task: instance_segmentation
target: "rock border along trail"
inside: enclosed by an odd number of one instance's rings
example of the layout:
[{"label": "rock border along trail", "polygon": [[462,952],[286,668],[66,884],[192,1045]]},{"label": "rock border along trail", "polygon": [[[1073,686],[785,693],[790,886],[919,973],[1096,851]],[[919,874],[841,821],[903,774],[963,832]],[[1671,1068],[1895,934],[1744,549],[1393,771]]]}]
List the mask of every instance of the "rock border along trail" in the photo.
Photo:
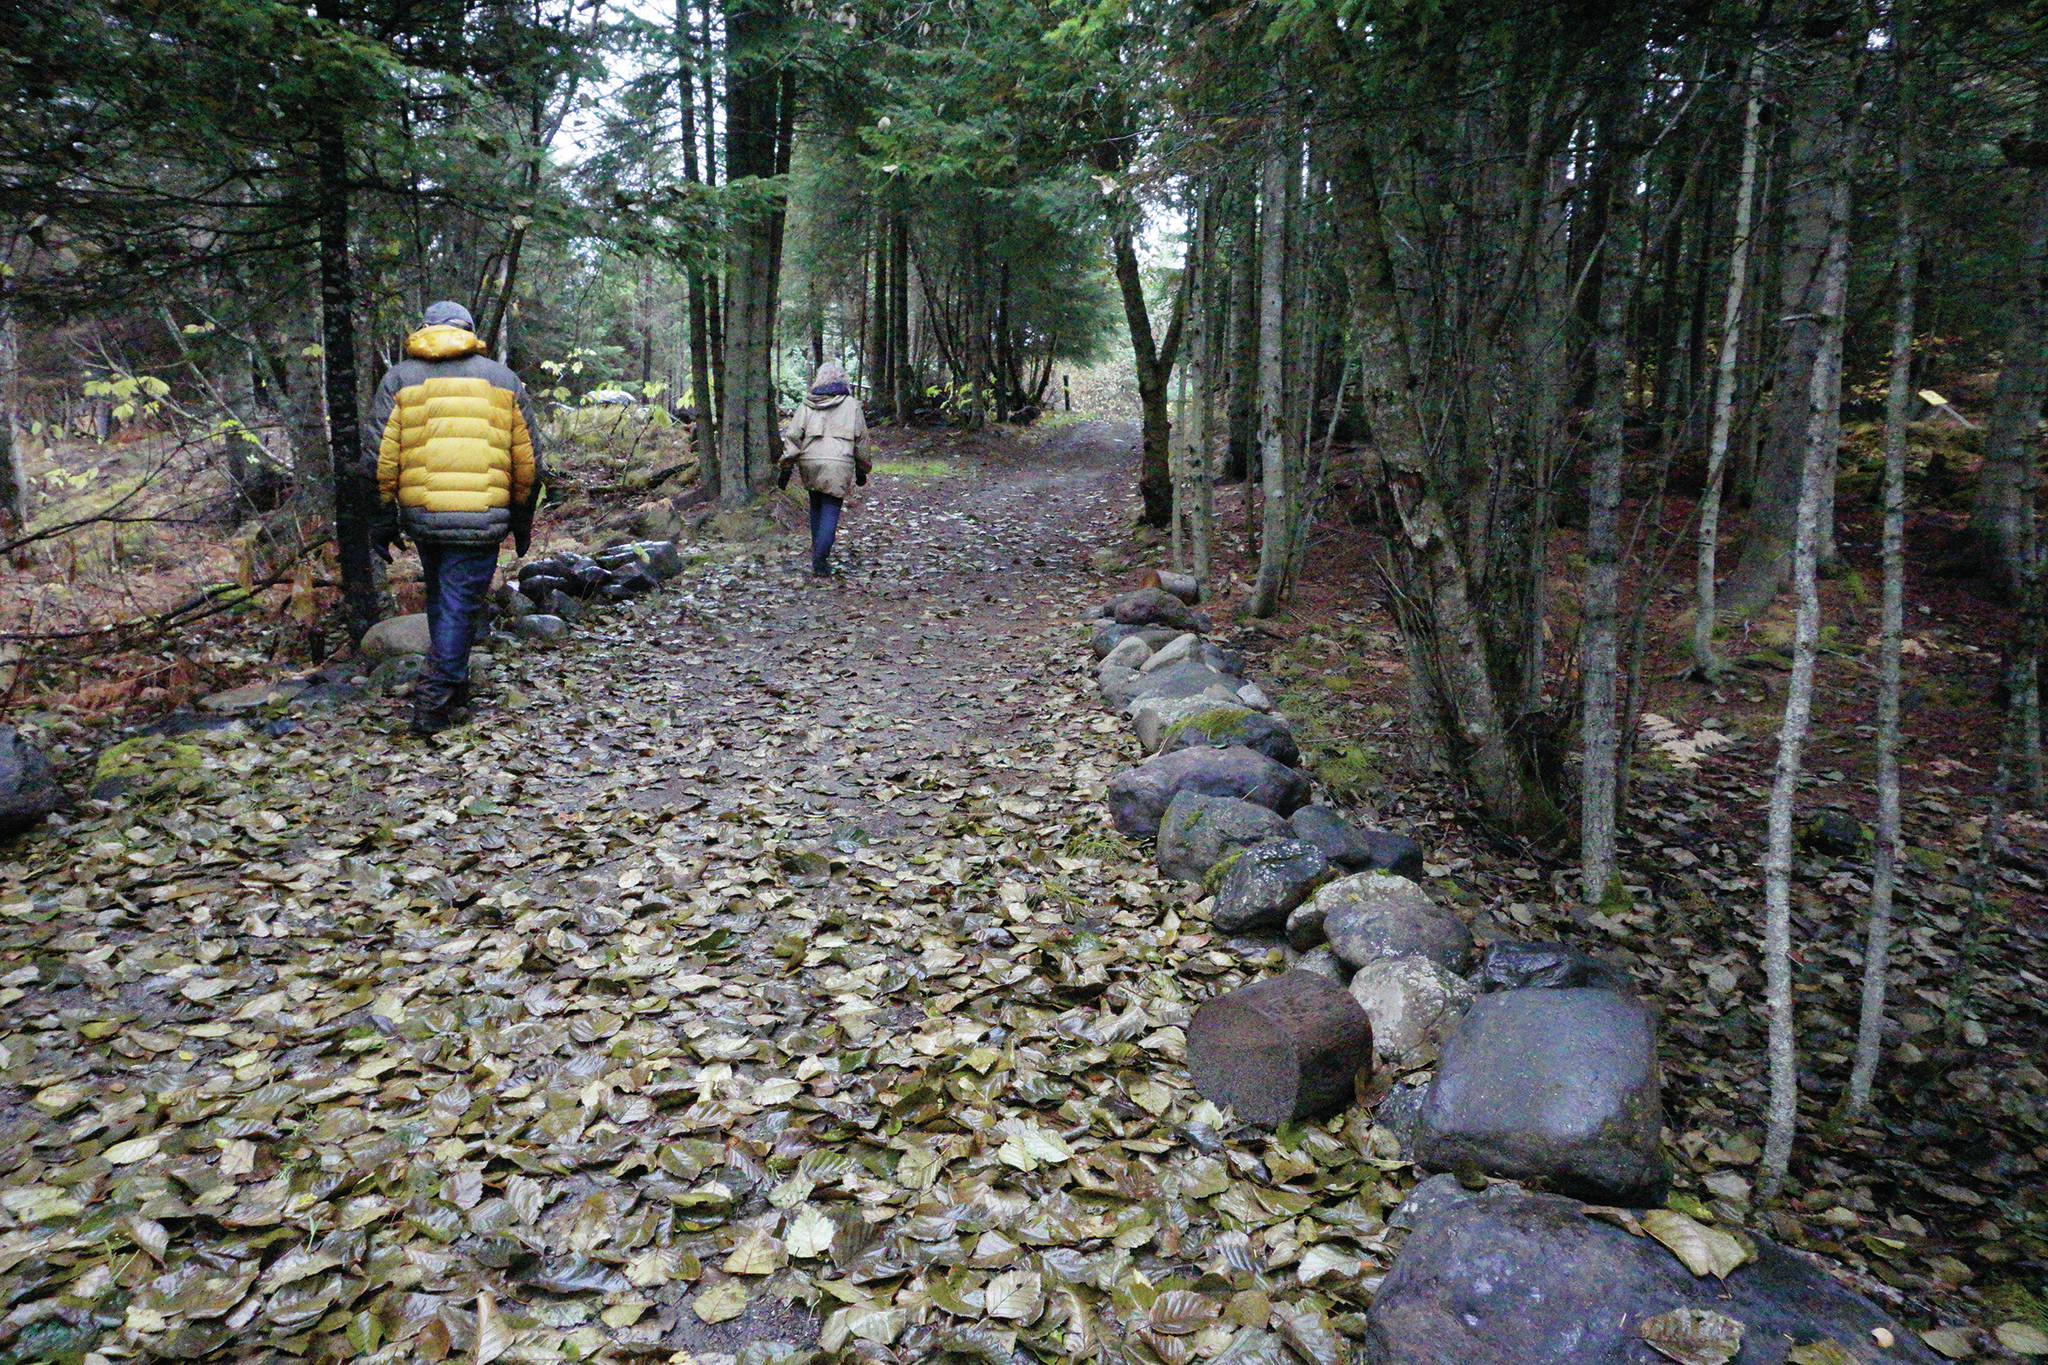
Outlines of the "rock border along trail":
[{"label": "rock border along trail", "polygon": [[1194,1005],[1243,971],[1102,818],[1103,780],[1131,749],[1093,700],[1072,624],[1112,585],[1078,570],[1129,518],[1124,434],[1083,426],[959,460],[944,479],[884,479],[848,520],[846,579],[814,583],[793,546],[690,547],[699,562],[661,590],[588,614],[562,644],[499,654],[477,723],[426,744],[402,734],[400,703],[376,697],[307,712],[299,729],[242,725],[134,742],[119,792],[11,845],[0,871],[0,1159],[13,1174],[0,1194],[0,1350],[149,1359],[734,1359],[754,1364],[813,1349],[874,1358],[1084,1356],[1124,1339],[1155,1355],[1340,1360],[1380,1272],[1394,1152],[1364,1116],[1279,1137],[1234,1128],[1186,1084],[1183,1031]]}]

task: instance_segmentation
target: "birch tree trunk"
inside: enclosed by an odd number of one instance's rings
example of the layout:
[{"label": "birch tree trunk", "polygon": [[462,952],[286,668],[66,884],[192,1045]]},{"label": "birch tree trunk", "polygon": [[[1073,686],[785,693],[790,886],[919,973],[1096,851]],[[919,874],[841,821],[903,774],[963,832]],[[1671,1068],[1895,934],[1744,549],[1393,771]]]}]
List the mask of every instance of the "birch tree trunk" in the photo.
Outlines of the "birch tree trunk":
[{"label": "birch tree trunk", "polygon": [[1719,679],[1720,665],[1713,648],[1713,633],[1717,614],[1716,585],[1720,512],[1735,411],[1745,289],[1749,278],[1762,108],[1755,52],[1746,60],[1743,83],[1747,91],[1743,142],[1736,195],[1734,240],[1731,250],[1724,301],[1706,479],[1700,500],[1693,651],[1695,675],[1710,683]]},{"label": "birch tree trunk", "polygon": [[1839,162],[1832,170],[1826,188],[1827,236],[1819,283],[1817,343],[1809,382],[1806,455],[1802,466],[1792,548],[1792,580],[1796,601],[1793,655],[1768,815],[1768,849],[1765,860],[1766,915],[1763,952],[1768,1014],[1769,1100],[1758,1194],[1775,1198],[1786,1177],[1797,1123],[1798,1084],[1791,951],[1792,834],[1803,747],[1809,726],[1820,617],[1817,577],[1822,500],[1826,495],[1837,431],[1849,249],[1850,166]]},{"label": "birch tree trunk", "polygon": [[[2044,363],[2044,270],[2048,270],[2048,166],[2028,167],[2027,236],[2014,292],[2015,315],[2007,337],[2004,360],[1993,395],[1993,409],[1986,434],[1985,455],[1968,531],[2001,588],[2012,601],[2021,602],[2037,482],[2038,429],[2048,363]],[[2048,137],[2048,115],[2036,120],[2035,137]],[[2048,81],[2043,82],[2043,98],[2048,98]]]},{"label": "birch tree trunk", "polygon": [[1917,167],[1914,120],[1918,108],[1911,0],[1896,0],[1891,21],[1898,92],[1896,166],[1895,302],[1885,425],[1882,552],[1883,580],[1879,651],[1876,754],[1878,811],[1869,917],[1867,922],[1856,1047],[1849,1080],[1846,1108],[1851,1115],[1867,1112],[1882,1048],[1894,884],[1900,848],[1900,783],[1898,766],[1903,622],[1906,446],[1907,408],[1912,399],[1911,373],[1919,243],[1914,201]]},{"label": "birch tree trunk", "polygon": [[0,536],[12,536],[21,530],[25,521],[25,486],[21,475],[17,449],[17,434],[21,428],[20,403],[18,324],[10,307],[0,303]]},{"label": "birch tree trunk", "polygon": [[1248,609],[1256,617],[1271,617],[1279,608],[1289,537],[1290,493],[1285,373],[1287,243],[1289,180],[1295,173],[1289,154],[1294,142],[1290,131],[1271,133],[1261,178],[1258,356],[1258,452],[1262,470],[1263,505],[1258,569]]}]

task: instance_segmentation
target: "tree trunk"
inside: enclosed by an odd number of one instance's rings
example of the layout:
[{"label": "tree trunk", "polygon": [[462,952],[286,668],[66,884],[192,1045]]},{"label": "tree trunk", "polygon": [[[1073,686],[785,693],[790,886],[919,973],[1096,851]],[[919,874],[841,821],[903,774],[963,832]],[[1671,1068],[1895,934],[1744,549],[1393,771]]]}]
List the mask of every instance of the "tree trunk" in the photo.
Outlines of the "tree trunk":
[{"label": "tree trunk", "polygon": [[898,423],[908,423],[916,406],[910,334],[910,315],[908,221],[905,213],[898,211],[892,214],[890,224],[890,278],[891,300],[888,312],[893,333],[890,349],[894,389],[893,409]]},{"label": "tree trunk", "polygon": [[1170,525],[1172,513],[1169,388],[1185,306],[1186,289],[1178,291],[1165,338],[1156,342],[1146,301],[1131,225],[1122,222],[1113,233],[1112,253],[1127,323],[1141,405],[1141,467],[1139,484],[1142,506],[1139,524],[1163,528]]},{"label": "tree trunk", "polygon": [[[1787,581],[1804,483],[1805,452],[1812,438],[1810,392],[1822,345],[1826,264],[1833,207],[1854,154],[1857,83],[1837,37],[1806,77],[1813,94],[1793,110],[1791,150],[1786,175],[1786,239],[1781,259],[1779,309],[1784,338],[1775,384],[1769,436],[1761,455],[1743,551],[1726,587],[1726,609],[1747,617],[1767,607]],[[1832,472],[1839,435],[1839,385],[1823,413],[1824,466],[1815,526],[1831,526]],[[1822,559],[1832,559],[1831,540],[1824,535],[1815,550]]]},{"label": "tree trunk", "polygon": [[1713,632],[1717,614],[1716,593],[1719,523],[1728,452],[1734,423],[1744,297],[1749,274],[1755,192],[1759,156],[1762,98],[1757,82],[1756,57],[1753,52],[1747,59],[1742,83],[1747,92],[1743,143],[1736,195],[1734,237],[1723,304],[1722,339],[1718,357],[1707,472],[1699,506],[1698,550],[1696,564],[1696,605],[1692,647],[1695,673],[1709,683],[1718,679],[1720,666],[1713,649]]},{"label": "tree trunk", "polygon": [[1257,203],[1254,194],[1242,190],[1233,195],[1240,205],[1231,235],[1225,350],[1227,359],[1224,479],[1231,482],[1245,482],[1250,476],[1257,431],[1257,250]]},{"label": "tree trunk", "polygon": [[1589,507],[1580,668],[1582,686],[1581,851],[1581,899],[1590,905],[1603,901],[1614,881],[1620,739],[1616,715],[1621,558],[1620,520],[1624,458],[1628,311],[1634,280],[1627,232],[1637,171],[1634,160],[1609,152],[1598,182],[1607,205],[1605,241],[1599,246],[1601,270],[1593,349]]},{"label": "tree trunk", "polygon": [[[333,501],[333,517],[345,625],[353,645],[377,621],[379,604],[370,546],[370,522],[376,498],[362,457],[354,316],[355,296],[349,240],[351,212],[347,141],[338,111],[316,107],[314,129],[316,161],[314,189],[318,199],[319,271],[324,388]],[[325,24],[340,25],[340,0],[319,0],[316,13]]]},{"label": "tree trunk", "polygon": [[1765,860],[1766,919],[1763,948],[1769,1028],[1769,1101],[1758,1194],[1774,1198],[1785,1180],[1796,1128],[1798,1085],[1791,951],[1791,846],[1802,751],[1809,724],[1820,618],[1817,578],[1822,505],[1833,463],[1833,443],[1838,439],[1843,330],[1849,260],[1850,166],[1843,162],[1829,169],[1826,188],[1824,248],[1818,278],[1816,343],[1809,378],[1806,452],[1795,506],[1791,566],[1796,605],[1793,655],[1768,816],[1768,849]]},{"label": "tree trunk", "polygon": [[[2048,309],[2048,192],[2048,166],[2028,168],[2028,230],[2013,297],[2015,313],[2008,335],[1985,440],[1985,454],[1972,510],[1968,535],[2008,600],[2020,601],[2026,570],[2025,544],[2029,538],[2037,485],[2038,431],[2048,362],[2044,362],[2044,309]],[[2036,119],[2035,137],[2048,137],[2048,114]],[[2043,83],[2042,98],[2048,99],[2048,82]]]},{"label": "tree trunk", "polygon": [[[690,407],[693,414],[692,443],[698,462],[700,482],[708,496],[716,500],[720,496],[719,465],[715,455],[716,445],[712,361],[705,274],[701,264],[693,262],[685,270],[689,339]],[[674,26],[678,63],[677,94],[685,179],[693,184],[709,184],[712,168],[700,162],[698,135],[698,70],[705,64],[691,25],[689,6],[678,1]]]},{"label": "tree trunk", "polygon": [[1287,451],[1285,342],[1289,183],[1295,172],[1291,154],[1297,150],[1291,130],[1271,133],[1261,179],[1258,338],[1258,446],[1263,492],[1259,566],[1248,609],[1256,617],[1271,617],[1279,608],[1290,536],[1290,461]]},{"label": "tree trunk", "polygon": [[20,428],[19,329],[11,308],[0,304],[0,536],[13,536],[20,532],[26,520],[26,491],[17,455],[17,439]]},{"label": "tree trunk", "polygon": [[[722,397],[719,427],[720,500],[729,507],[752,500],[778,456],[773,379],[773,332],[779,213],[771,207],[757,210],[729,226],[725,272],[724,371],[719,386]],[[727,0],[726,180],[766,179],[777,174],[784,80],[760,50],[779,31],[780,5],[774,0]]]},{"label": "tree trunk", "polygon": [[1894,885],[1900,847],[1900,791],[1898,766],[1903,622],[1907,412],[1912,399],[1911,372],[1919,240],[1915,209],[1917,166],[1914,120],[1917,112],[1917,76],[1911,0],[1897,0],[1890,19],[1898,90],[1896,168],[1895,302],[1885,429],[1884,520],[1882,538],[1883,588],[1879,644],[1876,758],[1877,822],[1869,914],[1866,930],[1857,1039],[1845,1107],[1850,1114],[1866,1113],[1882,1049]]}]

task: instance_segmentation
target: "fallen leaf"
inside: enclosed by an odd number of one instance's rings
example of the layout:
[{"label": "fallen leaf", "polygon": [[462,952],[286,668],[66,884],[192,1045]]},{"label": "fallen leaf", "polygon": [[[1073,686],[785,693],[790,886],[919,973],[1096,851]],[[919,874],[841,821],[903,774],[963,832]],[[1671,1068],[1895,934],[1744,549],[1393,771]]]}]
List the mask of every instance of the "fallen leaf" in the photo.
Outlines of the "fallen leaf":
[{"label": "fallen leaf", "polygon": [[1754,1255],[1753,1250],[1731,1234],[1705,1225],[1687,1215],[1671,1209],[1653,1209],[1640,1214],[1640,1224],[1646,1232],[1668,1248],[1697,1276],[1712,1275],[1723,1278]]},{"label": "fallen leaf", "polygon": [[1712,1311],[1694,1308],[1681,1308],[1642,1319],[1636,1333],[1660,1354],[1680,1365],[1725,1365],[1741,1352],[1744,1326],[1740,1321]]}]

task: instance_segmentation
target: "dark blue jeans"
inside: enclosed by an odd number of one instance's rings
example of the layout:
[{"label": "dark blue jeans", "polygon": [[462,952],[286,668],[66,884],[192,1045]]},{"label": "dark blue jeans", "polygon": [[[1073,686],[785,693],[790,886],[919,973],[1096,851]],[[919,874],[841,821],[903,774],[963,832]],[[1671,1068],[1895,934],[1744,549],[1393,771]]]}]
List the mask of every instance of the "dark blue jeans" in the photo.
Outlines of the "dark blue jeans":
[{"label": "dark blue jeans", "polygon": [[843,504],[842,499],[812,490],[809,494],[813,568],[821,571],[826,567],[835,541],[837,528]]},{"label": "dark blue jeans", "polygon": [[442,683],[460,683],[468,680],[470,650],[475,619],[493,582],[498,558],[498,545],[419,543],[425,586],[425,611],[429,622],[430,646],[423,676]]}]

